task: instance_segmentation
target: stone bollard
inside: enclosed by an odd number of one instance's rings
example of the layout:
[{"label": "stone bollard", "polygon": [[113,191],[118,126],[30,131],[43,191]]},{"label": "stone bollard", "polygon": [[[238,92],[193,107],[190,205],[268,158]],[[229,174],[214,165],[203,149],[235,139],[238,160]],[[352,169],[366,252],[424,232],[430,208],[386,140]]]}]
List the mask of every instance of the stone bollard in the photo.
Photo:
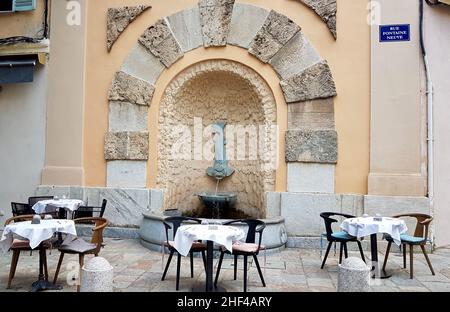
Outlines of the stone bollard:
[{"label": "stone bollard", "polygon": [[99,257],[94,257],[84,264],[82,269],[81,280],[80,292],[113,292],[113,268],[105,258]]},{"label": "stone bollard", "polygon": [[337,292],[370,292],[370,269],[361,259],[354,257],[350,257],[343,260],[342,264],[339,265],[338,282]]}]

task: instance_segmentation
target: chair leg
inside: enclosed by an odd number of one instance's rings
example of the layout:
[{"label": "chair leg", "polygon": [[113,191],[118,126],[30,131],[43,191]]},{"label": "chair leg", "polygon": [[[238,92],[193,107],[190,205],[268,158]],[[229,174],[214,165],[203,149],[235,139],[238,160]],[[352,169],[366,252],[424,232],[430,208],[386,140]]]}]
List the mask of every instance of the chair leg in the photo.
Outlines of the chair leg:
[{"label": "chair leg", "polygon": [[171,252],[170,250],[170,254],[168,259],[163,273],[161,281],[162,280],[163,282],[165,278],[170,264],[172,258],[174,253],[173,249]]},{"label": "chair leg", "polygon": [[263,285],[263,287],[267,287],[266,286],[262,273],[259,263],[259,262],[256,255],[253,255],[254,260],[257,267],[257,268],[261,281]]},{"label": "chair leg", "polygon": [[402,245],[403,253],[403,268],[406,269],[406,256],[407,250],[406,252],[407,246],[408,245],[404,244]]},{"label": "chair leg", "polygon": [[321,269],[323,269],[325,264],[331,248],[333,243],[331,242],[329,242],[327,248],[324,259],[323,260],[321,267]]},{"label": "chair leg", "polygon": [[12,280],[14,277],[18,261],[20,254],[20,250],[13,250],[13,253],[11,263],[10,271],[8,280],[7,289],[10,289],[12,281]]},{"label": "chair leg", "polygon": [[237,278],[237,263],[238,255],[234,255],[234,280],[238,279]]},{"label": "chair leg", "polygon": [[64,254],[65,253],[61,252],[57,266],[57,267],[54,278],[53,283],[54,284],[56,284],[60,270],[64,256]]},{"label": "chair leg", "polygon": [[178,292],[179,288],[180,271],[181,261],[181,256],[178,252],[177,259],[177,266],[176,283],[176,289]]},{"label": "chair leg", "polygon": [[343,243],[340,243],[340,249],[339,264],[343,263],[342,262],[343,250]]},{"label": "chair leg", "polygon": [[194,276],[194,272],[193,257],[193,252],[190,252],[190,264],[191,274],[191,278],[195,277]]},{"label": "chair leg", "polygon": [[47,258],[46,251],[45,249],[43,254],[44,256],[43,262],[44,266],[44,277],[47,282],[48,280],[48,271]]},{"label": "chair leg", "polygon": [[435,273],[432,265],[427,253],[424,245],[420,245],[420,246],[425,257],[428,265],[432,273],[432,275],[435,275]]},{"label": "chair leg", "polygon": [[205,273],[207,269],[206,256],[205,251],[201,251],[203,262],[205,271]]},{"label": "chair leg", "polygon": [[413,251],[414,245],[410,245],[410,279],[413,279],[413,255],[414,249]]},{"label": "chair leg", "polygon": [[79,279],[78,283],[79,282],[77,286],[77,292],[80,292],[81,278],[81,271],[84,264],[84,254],[79,254],[79,263],[80,267],[79,272]]},{"label": "chair leg", "polygon": [[345,258],[348,258],[348,256],[347,243],[344,243],[344,250]]},{"label": "chair leg", "polygon": [[357,242],[360,253],[362,259],[366,264],[366,262],[362,246],[361,242],[358,240],[357,241]]},{"label": "chair leg", "polygon": [[385,255],[385,257],[382,269],[383,273],[385,271],[387,262],[391,247],[392,243],[392,242],[389,241],[387,247]]},{"label": "chair leg", "polygon": [[248,256],[246,255],[244,255],[244,292],[247,292],[247,266]]},{"label": "chair leg", "polygon": [[219,260],[216,274],[214,284],[215,287],[217,287],[218,278],[220,273],[221,268],[223,259],[224,257],[224,252],[221,252]]}]

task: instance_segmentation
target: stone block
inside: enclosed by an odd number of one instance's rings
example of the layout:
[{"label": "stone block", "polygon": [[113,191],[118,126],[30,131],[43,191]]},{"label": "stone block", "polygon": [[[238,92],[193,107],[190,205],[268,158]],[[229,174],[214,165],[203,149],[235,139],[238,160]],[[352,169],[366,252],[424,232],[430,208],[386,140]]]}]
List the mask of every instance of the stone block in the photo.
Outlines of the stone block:
[{"label": "stone block", "polygon": [[148,160],[148,143],[149,137],[148,132],[134,132],[126,131],[124,132],[111,132],[107,133],[105,140],[105,160]]},{"label": "stone block", "polygon": [[140,5],[138,6],[128,6],[116,8],[109,8],[107,14],[107,48],[109,52],[113,45],[119,37],[123,31],[127,28],[129,24],[145,11],[152,6]]},{"label": "stone block", "polygon": [[151,53],[141,44],[137,43],[136,45],[127,56],[123,62],[121,70],[126,73],[130,75],[146,81],[151,84],[155,86],[157,80],[162,72],[165,68],[158,58]]},{"label": "stone block", "polygon": [[266,206],[267,204],[266,211],[266,218],[276,217],[280,217],[281,215],[281,193],[277,192],[267,192],[266,195]]},{"label": "stone block", "polygon": [[234,6],[230,28],[230,32],[228,38],[228,44],[242,47],[248,49],[253,39],[256,35],[263,25],[270,12],[266,9],[246,4],[236,3]]},{"label": "stone block", "polygon": [[149,208],[151,211],[158,212],[162,211],[164,207],[164,190],[160,189],[150,189],[150,204]]},{"label": "stone block", "polygon": [[201,0],[199,3],[201,30],[202,28],[203,44],[205,47],[216,46],[225,46],[227,43],[227,39],[230,29],[234,0]]},{"label": "stone block", "polygon": [[361,259],[354,257],[350,257],[343,260],[339,267],[338,279],[337,292],[370,292],[370,269]]},{"label": "stone block", "polygon": [[341,213],[347,214],[355,216],[362,216],[364,213],[364,196],[362,195],[350,194],[343,194],[342,197]]},{"label": "stone block", "polygon": [[262,61],[267,63],[299,30],[300,32],[300,27],[287,17],[272,10],[261,28],[253,40],[250,46],[249,52],[254,55]]},{"label": "stone block", "polygon": [[80,292],[113,292],[113,285],[114,269],[107,260],[101,257],[94,257],[86,262],[82,268],[81,279]]},{"label": "stone block", "polygon": [[172,33],[165,19],[159,19],[155,24],[146,29],[139,39],[139,42],[161,61],[166,67],[170,67],[174,63],[183,56],[182,50]]},{"label": "stone block", "polygon": [[154,91],[154,87],[147,82],[138,78],[132,76],[124,72],[121,71],[116,73],[111,87],[109,91],[108,99],[112,101],[118,101],[141,105],[150,105],[153,95]]},{"label": "stone block", "polygon": [[327,25],[330,31],[335,39],[337,38],[336,17],[337,11],[337,0],[299,0],[301,1],[317,13],[320,17]]},{"label": "stone block", "polygon": [[330,130],[288,130],[286,133],[286,162],[303,162],[324,163],[333,164],[337,163],[338,146],[337,145],[337,135],[336,131]]},{"label": "stone block", "polygon": [[148,108],[145,106],[137,105],[125,102],[121,102],[109,101],[109,131],[113,132],[124,131],[146,131],[148,127]]},{"label": "stone block", "polygon": [[115,160],[113,161],[108,161],[107,166],[107,187],[122,187],[129,188],[142,187],[146,187],[147,175],[147,161],[131,161]]},{"label": "stone block", "polygon": [[324,193],[334,193],[334,181],[335,165],[329,164],[305,163],[288,163],[287,191],[290,192]]},{"label": "stone block", "polygon": [[330,194],[319,194],[297,193],[281,193],[281,215],[285,220],[288,236],[318,236],[325,231],[323,219],[320,217],[320,213],[325,212],[341,212],[341,207],[342,201],[340,195]]},{"label": "stone block", "polygon": [[327,98],[337,95],[334,81],[329,67],[326,61],[322,61],[307,68],[301,72],[291,77],[280,82],[285,98],[286,102],[290,103],[294,102],[312,100],[314,99]]},{"label": "stone block", "polygon": [[200,12],[198,6],[178,12],[172,15],[167,18],[171,30],[176,39],[180,46],[183,52],[187,52],[203,45],[203,37],[201,28],[200,23]]},{"label": "stone block", "polygon": [[284,47],[280,49],[274,57],[269,62],[275,70],[281,79],[287,79],[292,76],[321,61],[321,57],[312,46],[300,30]]},{"label": "stone block", "polygon": [[334,107],[332,98],[327,99],[322,99],[302,102],[290,103],[288,106],[288,130],[296,129],[335,130]]}]

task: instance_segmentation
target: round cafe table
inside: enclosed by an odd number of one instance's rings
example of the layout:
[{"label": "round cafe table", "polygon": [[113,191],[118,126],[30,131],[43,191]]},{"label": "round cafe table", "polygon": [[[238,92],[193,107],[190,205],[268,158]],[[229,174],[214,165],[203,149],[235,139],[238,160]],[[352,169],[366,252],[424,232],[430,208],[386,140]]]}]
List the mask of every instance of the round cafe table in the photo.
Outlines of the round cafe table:
[{"label": "round cafe table", "polygon": [[385,272],[380,272],[379,267],[378,259],[377,236],[378,233],[387,234],[391,236],[395,244],[400,246],[401,242],[400,235],[407,231],[407,227],[405,221],[397,218],[383,217],[360,217],[356,218],[345,219],[339,227],[350,235],[359,238],[370,236],[371,246],[371,254],[373,277],[382,278],[387,278],[391,277]]},{"label": "round cafe table", "polygon": [[47,212],[47,207],[50,206],[56,207],[62,209],[64,209],[68,211],[73,212],[79,208],[80,206],[84,204],[82,200],[74,199],[52,199],[48,200],[45,200],[39,201],[35,204],[32,206],[32,210],[34,210],[36,214],[43,214]]},{"label": "round cafe table", "polygon": [[225,291],[225,289],[220,287],[214,288],[213,283],[213,264],[214,242],[224,246],[227,250],[232,251],[232,246],[233,242],[245,238],[245,232],[241,229],[235,227],[222,225],[210,225],[201,224],[197,225],[184,225],[179,227],[174,239],[174,247],[181,255],[186,256],[188,255],[194,241],[203,240],[207,241],[207,249],[206,284],[204,288],[206,292],[219,291]]},{"label": "round cafe table", "polygon": [[46,268],[46,251],[43,242],[50,239],[56,233],[64,233],[75,236],[77,235],[75,225],[73,220],[62,220],[53,219],[49,220],[41,220],[39,224],[32,224],[31,221],[26,221],[10,224],[5,227],[0,242],[0,246],[3,251],[8,251],[13,241],[15,234],[29,241],[30,249],[39,249],[39,276],[37,281],[32,284],[32,291],[35,292],[42,290],[58,290],[62,289],[62,286],[56,285],[48,281],[44,274],[44,265]]}]

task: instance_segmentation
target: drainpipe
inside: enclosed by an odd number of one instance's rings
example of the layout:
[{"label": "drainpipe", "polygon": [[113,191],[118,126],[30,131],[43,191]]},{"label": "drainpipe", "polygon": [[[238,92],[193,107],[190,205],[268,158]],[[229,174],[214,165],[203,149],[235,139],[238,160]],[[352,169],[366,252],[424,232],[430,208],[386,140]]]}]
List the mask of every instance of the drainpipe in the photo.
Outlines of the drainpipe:
[{"label": "drainpipe", "polygon": [[[427,99],[427,132],[428,154],[428,194],[430,205],[430,213],[433,217],[434,213],[434,131],[433,108],[433,85],[430,70],[428,58],[424,41],[424,4],[424,0],[419,0],[420,4],[420,43],[425,67],[427,91],[426,89]],[[433,249],[434,233],[434,226],[430,230],[430,237]]]}]

